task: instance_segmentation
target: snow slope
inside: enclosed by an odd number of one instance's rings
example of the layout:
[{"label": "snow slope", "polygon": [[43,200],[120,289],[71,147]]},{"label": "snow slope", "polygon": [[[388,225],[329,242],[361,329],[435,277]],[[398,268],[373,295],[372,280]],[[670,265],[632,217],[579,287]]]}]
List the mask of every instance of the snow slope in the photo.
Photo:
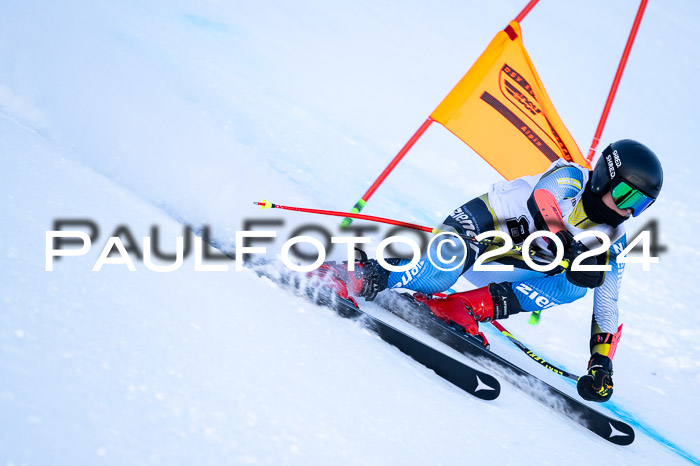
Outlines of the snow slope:
[{"label": "snow slope", "polygon": [[[171,250],[182,228],[168,213],[196,225],[209,224],[218,238],[230,240],[249,218],[285,219],[281,240],[296,226],[312,221],[334,228],[335,220],[251,209],[253,200],[347,210],[489,42],[522,6],[521,2],[354,2],[350,4],[319,2],[96,2],[6,2],[0,5],[0,220],[0,460],[7,464],[162,463],[416,464],[464,462],[582,464],[594,457],[625,464],[686,464],[700,456],[697,444],[700,318],[692,306],[699,290],[693,278],[699,255],[691,240],[699,222],[692,209],[700,200],[692,175],[698,170],[692,140],[700,118],[684,88],[697,72],[699,5],[687,0],[650,4],[601,143],[630,136],[644,141],[662,157],[666,177],[663,194],[648,216],[658,219],[666,251],[650,273],[631,265],[626,270],[620,304],[625,330],[615,361],[615,399],[606,407],[636,425],[637,441],[627,449],[608,445],[505,383],[499,400],[487,404],[469,397],[359,327],[279,289],[249,272],[195,273],[192,257],[177,272],[158,274],[137,261],[137,273],[115,265],[90,272],[108,234],[124,223],[139,240],[158,224],[164,250]],[[523,22],[524,41],[558,110],[582,149],[590,140],[637,5],[596,1],[584,5],[542,1]],[[446,130],[431,128],[368,204],[365,212],[429,225],[440,222],[455,206],[483,192],[499,176]],[[527,326],[527,315],[511,318],[503,324],[545,358],[580,373],[586,364],[591,296],[574,304],[546,312],[539,327]],[[90,218],[100,225],[100,237],[87,257],[61,259],[53,272],[44,272],[44,235],[56,218]],[[573,387],[536,367],[487,327],[494,348],[573,394]],[[629,232],[637,232],[646,219],[631,220]]]}]

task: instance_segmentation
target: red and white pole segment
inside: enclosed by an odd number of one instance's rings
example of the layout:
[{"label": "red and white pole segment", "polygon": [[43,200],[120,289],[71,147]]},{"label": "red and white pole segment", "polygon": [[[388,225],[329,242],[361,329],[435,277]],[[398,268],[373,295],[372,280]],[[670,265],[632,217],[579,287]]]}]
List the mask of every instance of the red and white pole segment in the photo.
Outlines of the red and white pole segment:
[{"label": "red and white pole segment", "polygon": [[629,36],[625,47],[606,102],[598,125],[588,154],[586,158],[590,162],[592,161],[609,113],[614,99],[623,73],[633,44],[643,16],[648,0],[642,0],[639,7]]}]

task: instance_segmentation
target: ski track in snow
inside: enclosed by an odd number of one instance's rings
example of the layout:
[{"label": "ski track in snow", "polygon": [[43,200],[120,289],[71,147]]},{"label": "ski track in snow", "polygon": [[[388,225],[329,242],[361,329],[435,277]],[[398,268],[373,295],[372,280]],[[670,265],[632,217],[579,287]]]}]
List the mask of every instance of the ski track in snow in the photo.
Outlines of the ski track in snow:
[{"label": "ski track in snow", "polygon": [[[634,264],[627,265],[619,301],[624,333],[615,360],[615,398],[600,408],[632,424],[638,434],[634,444],[623,448],[608,444],[503,381],[501,397],[490,403],[471,398],[360,327],[281,289],[250,272],[195,273],[192,257],[177,272],[158,274],[136,260],[137,273],[109,264],[100,272],[90,272],[109,233],[124,223],[139,241],[158,224],[163,249],[170,250],[183,229],[173,215],[195,226],[209,224],[216,238],[230,243],[246,219],[280,218],[285,222],[268,254],[273,257],[293,229],[310,221],[334,229],[338,220],[287,212],[253,210],[253,199],[338,210],[348,209],[524,2],[399,2],[221,4],[184,1],[74,2],[3,3],[0,7],[0,220],[0,461],[4,464],[452,464],[465,461],[514,464],[588,464],[592,454],[617,464],[699,464],[696,388],[700,382],[700,315],[692,308],[699,290],[693,278],[700,254],[690,240],[699,226],[694,210],[700,199],[694,176],[699,168],[692,143],[700,117],[683,93],[687,77],[698,73],[700,5],[679,0],[649,5],[601,142],[629,137],[642,140],[661,156],[665,171],[664,191],[648,215],[658,220],[665,251],[649,273]],[[592,135],[638,3],[632,0],[615,3],[541,2],[523,22],[524,42],[564,121],[583,150]],[[433,125],[362,211],[432,226],[468,199],[485,192],[498,174],[439,125]],[[539,326],[528,326],[526,314],[503,321],[505,326],[545,359],[579,374],[586,367],[592,295],[576,303],[544,312]],[[88,256],[57,260],[54,272],[44,272],[44,235],[56,218],[90,218],[100,226],[100,235]],[[490,327],[484,326],[494,350],[569,394],[574,385],[537,366]],[[632,219],[627,232],[637,232],[649,218]],[[367,308],[400,325],[370,304]],[[330,258],[343,259],[337,248]]]}]

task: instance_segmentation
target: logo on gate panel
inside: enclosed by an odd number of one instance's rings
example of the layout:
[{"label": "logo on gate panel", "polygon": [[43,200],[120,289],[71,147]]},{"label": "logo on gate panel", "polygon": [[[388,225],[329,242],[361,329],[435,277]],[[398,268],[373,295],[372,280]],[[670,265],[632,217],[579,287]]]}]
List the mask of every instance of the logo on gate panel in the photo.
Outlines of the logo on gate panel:
[{"label": "logo on gate panel", "polygon": [[570,152],[540,106],[531,84],[516,70],[506,63],[502,66],[499,76],[499,85],[502,95],[516,108],[521,111],[521,119],[524,115],[533,124],[526,123],[531,129],[526,135],[529,139],[536,138],[539,146],[545,145],[550,151],[556,146],[559,150],[557,155],[568,161],[573,161]]}]

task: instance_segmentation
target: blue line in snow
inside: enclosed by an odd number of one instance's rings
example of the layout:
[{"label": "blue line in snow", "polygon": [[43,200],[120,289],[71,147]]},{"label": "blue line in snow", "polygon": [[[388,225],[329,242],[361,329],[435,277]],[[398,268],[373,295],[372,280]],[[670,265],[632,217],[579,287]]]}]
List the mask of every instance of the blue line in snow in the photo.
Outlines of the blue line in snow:
[{"label": "blue line in snow", "polygon": [[[600,406],[610,411],[632,426],[643,432],[652,439],[659,443],[689,462],[700,465],[700,459],[696,457],[676,444],[666,438],[650,426],[636,419],[634,416],[612,402],[608,402]],[[573,385],[575,385],[574,380],[565,379]],[[557,364],[565,370],[569,372],[564,365]],[[496,333],[501,337],[507,339],[499,332]],[[548,357],[544,359],[551,361]]]},{"label": "blue line in snow", "polygon": [[[676,444],[666,438],[650,426],[638,420],[631,414],[610,401],[601,406],[615,414],[621,419],[641,431],[654,440],[690,462],[695,464],[700,465],[700,459],[699,459]],[[575,385],[574,380],[566,379],[573,385]]]},{"label": "blue line in snow", "polygon": [[647,434],[651,438],[669,449],[685,459],[697,465],[700,465],[700,460],[676,444],[665,438],[654,429],[651,427],[639,421],[620,407],[614,404],[610,404],[607,408],[622,419]]}]

